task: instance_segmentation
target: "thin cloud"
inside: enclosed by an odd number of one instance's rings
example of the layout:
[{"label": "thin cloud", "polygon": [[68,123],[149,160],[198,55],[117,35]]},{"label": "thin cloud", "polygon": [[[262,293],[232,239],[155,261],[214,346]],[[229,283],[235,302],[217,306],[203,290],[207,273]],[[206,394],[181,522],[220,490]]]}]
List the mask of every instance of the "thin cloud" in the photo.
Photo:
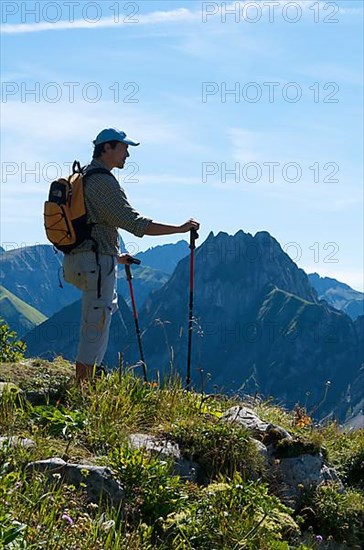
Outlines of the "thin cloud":
[{"label": "thin cloud", "polygon": [[[202,3],[198,10],[192,10],[185,8],[167,11],[158,11],[143,15],[139,14],[135,16],[135,23],[127,19],[115,20],[114,16],[102,18],[97,21],[92,21],[83,19],[79,19],[72,21],[63,20],[55,22],[51,22],[11,24],[3,24],[1,30],[1,34],[9,34],[32,33],[36,32],[60,30],[93,29],[108,28],[117,26],[130,27],[137,25],[148,26],[172,23],[193,23],[202,21]],[[211,15],[216,22],[223,9],[226,14],[231,12],[235,9],[237,4],[243,7],[247,2],[244,0],[240,2],[233,2],[224,6],[225,3],[217,4],[217,10]],[[363,12],[363,8],[345,8],[339,7],[337,14],[360,16]],[[296,0],[295,4],[300,6],[303,12],[309,10],[312,5],[305,0]],[[269,4],[264,4],[261,8],[262,12],[267,13],[270,8]],[[279,0],[279,6],[276,2],[275,7],[284,7],[287,2],[286,0]],[[323,0],[318,3],[325,6],[325,1]]]},{"label": "thin cloud", "polygon": [[[79,19],[72,22],[68,21],[61,21],[53,23],[48,22],[25,24],[3,24],[1,31],[2,34],[8,34],[29,33],[53,30],[98,29],[119,26],[131,27],[131,21],[121,19],[117,22],[114,17],[107,17],[94,22]],[[179,9],[168,11],[159,11],[144,15],[137,15],[137,21],[132,25],[152,25],[170,23],[189,22],[201,19],[201,11],[194,11],[184,8]]]}]

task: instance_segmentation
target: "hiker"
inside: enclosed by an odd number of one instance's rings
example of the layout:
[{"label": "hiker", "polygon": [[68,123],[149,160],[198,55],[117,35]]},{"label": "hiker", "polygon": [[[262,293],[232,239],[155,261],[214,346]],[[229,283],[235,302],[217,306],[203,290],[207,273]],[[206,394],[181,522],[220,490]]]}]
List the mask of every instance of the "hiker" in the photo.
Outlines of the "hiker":
[{"label": "hiker", "polygon": [[138,237],[165,235],[188,232],[192,229],[199,229],[199,223],[191,218],[180,226],[159,223],[140,215],[129,203],[123,189],[110,171],[114,168],[122,169],[129,154],[128,147],[140,145],[126,136],[125,132],[110,128],[101,131],[93,142],[94,149],[92,162],[87,166],[86,171],[106,168],[107,172],[88,175],[84,190],[88,224],[92,224],[91,238],[85,240],[70,252],[64,255],[63,265],[64,279],[82,290],[82,305],[80,337],[76,361],[76,379],[79,384],[83,380],[92,378],[93,374],[102,372],[101,364],[107,348],[111,320],[111,316],[117,309],[116,274],[116,264],[129,264],[131,259],[130,254],[120,254],[118,228],[124,229]]}]

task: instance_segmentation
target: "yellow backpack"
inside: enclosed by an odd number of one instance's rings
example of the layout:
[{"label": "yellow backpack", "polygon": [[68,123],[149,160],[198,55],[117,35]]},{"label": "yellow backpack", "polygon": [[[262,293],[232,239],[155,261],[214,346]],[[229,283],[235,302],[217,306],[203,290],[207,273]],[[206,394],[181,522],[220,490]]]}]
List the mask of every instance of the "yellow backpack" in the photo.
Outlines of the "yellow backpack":
[{"label": "yellow backpack", "polygon": [[109,170],[101,168],[92,169],[85,171],[78,161],[74,161],[72,168],[72,173],[67,179],[61,178],[51,183],[48,199],[44,204],[44,224],[47,237],[50,242],[59,250],[65,253],[69,253],[76,247],[86,239],[91,238],[92,223],[87,223],[87,216],[84,193],[84,187],[88,176],[97,173],[103,173],[110,174]]}]

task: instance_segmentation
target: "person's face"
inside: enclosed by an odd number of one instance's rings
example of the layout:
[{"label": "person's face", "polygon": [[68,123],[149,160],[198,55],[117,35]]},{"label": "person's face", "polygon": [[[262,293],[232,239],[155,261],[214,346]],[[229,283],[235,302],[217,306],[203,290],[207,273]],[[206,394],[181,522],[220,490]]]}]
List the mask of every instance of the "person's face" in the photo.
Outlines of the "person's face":
[{"label": "person's face", "polygon": [[114,168],[116,167],[120,169],[124,168],[125,163],[126,159],[130,156],[128,150],[128,145],[119,141],[113,150],[109,144],[105,145],[104,159],[108,165]]}]

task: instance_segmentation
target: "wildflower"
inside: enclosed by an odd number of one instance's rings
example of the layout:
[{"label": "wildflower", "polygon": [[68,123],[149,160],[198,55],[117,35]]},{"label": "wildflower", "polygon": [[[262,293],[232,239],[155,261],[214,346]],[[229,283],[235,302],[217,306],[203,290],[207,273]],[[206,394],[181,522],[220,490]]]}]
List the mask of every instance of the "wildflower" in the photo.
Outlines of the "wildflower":
[{"label": "wildflower", "polygon": [[306,415],[302,416],[296,420],[296,426],[299,428],[303,428],[310,425],[311,423],[311,418]]},{"label": "wildflower", "polygon": [[315,541],[319,544],[323,542],[323,537],[320,535],[316,535],[315,537]]},{"label": "wildflower", "polygon": [[62,515],[62,519],[66,521],[71,525],[75,522],[73,520],[69,515],[65,513]]},{"label": "wildflower", "polygon": [[312,422],[311,418],[307,415],[305,408],[297,406],[295,409],[295,417],[294,419],[296,427],[300,429],[310,425]]}]

